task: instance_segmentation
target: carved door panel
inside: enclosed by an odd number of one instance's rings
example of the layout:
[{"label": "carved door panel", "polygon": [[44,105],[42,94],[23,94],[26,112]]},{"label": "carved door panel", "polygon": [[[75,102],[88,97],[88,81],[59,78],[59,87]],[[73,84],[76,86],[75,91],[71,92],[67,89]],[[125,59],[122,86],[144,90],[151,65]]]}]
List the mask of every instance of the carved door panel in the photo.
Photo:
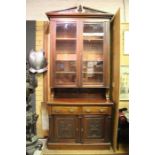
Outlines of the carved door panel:
[{"label": "carved door panel", "polygon": [[112,123],[111,118],[112,120],[111,116],[108,116],[108,114],[105,118],[105,140],[104,138],[105,142],[111,142],[112,140],[111,141],[112,135]]},{"label": "carved door panel", "polygon": [[105,119],[104,115],[84,115],[83,120],[83,124],[82,133],[83,131],[82,137],[83,143],[88,142],[88,143],[91,142],[89,143],[94,142],[104,142],[105,132]]},{"label": "carved door panel", "polygon": [[54,120],[54,141],[57,142],[78,142],[79,132],[79,126],[78,117],[73,115],[60,115],[62,116],[58,115],[60,116],[53,116],[55,117]]}]

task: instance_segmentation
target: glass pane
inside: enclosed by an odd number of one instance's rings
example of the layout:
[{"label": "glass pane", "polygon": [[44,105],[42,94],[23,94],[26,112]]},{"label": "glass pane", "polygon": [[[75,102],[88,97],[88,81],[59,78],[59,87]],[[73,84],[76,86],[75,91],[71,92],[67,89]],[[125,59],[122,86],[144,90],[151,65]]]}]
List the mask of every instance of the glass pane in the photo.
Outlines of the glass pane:
[{"label": "glass pane", "polygon": [[87,73],[83,73],[83,84],[101,84],[103,81],[103,74]]},{"label": "glass pane", "polygon": [[87,40],[85,40],[83,41],[84,45],[84,51],[87,52],[103,52],[103,40],[100,41],[96,40],[98,41],[93,40],[89,41]]},{"label": "glass pane", "polygon": [[74,40],[56,40],[56,52],[69,53],[75,53],[76,51],[76,41]]},{"label": "glass pane", "polygon": [[61,73],[56,73],[56,82],[55,80],[56,84],[63,85],[71,84],[75,84],[76,80],[76,74],[72,73],[73,74],[69,73],[65,73],[67,74]]},{"label": "glass pane", "polygon": [[84,40],[83,44],[84,43],[83,47],[84,46],[83,60],[86,61],[102,61],[103,59],[103,43],[102,39],[101,41],[90,41]]},{"label": "glass pane", "polygon": [[56,37],[59,38],[76,38],[76,23],[71,22],[67,22],[61,23],[62,22],[57,22],[56,27]]},{"label": "glass pane", "polygon": [[103,61],[98,61],[100,62],[95,61],[97,62],[90,61],[87,61],[83,62],[83,73],[98,73],[98,71],[101,75],[103,71]]},{"label": "glass pane", "polygon": [[83,32],[84,39],[88,40],[95,39],[102,39],[104,35],[103,27],[104,29],[103,24],[104,23],[84,23],[84,27]]},{"label": "glass pane", "polygon": [[97,62],[98,61],[94,62],[88,61],[90,62],[83,62],[83,84],[101,84],[103,81],[103,61]]},{"label": "glass pane", "polygon": [[83,56],[82,61],[83,59],[82,70],[82,81],[84,85],[103,85],[103,66],[104,56],[103,52],[104,48],[103,47],[104,41],[103,36],[104,38],[104,23],[96,23],[86,22],[85,24],[84,22],[83,33]]},{"label": "glass pane", "polygon": [[75,61],[77,57],[76,54],[57,54],[56,56],[56,60],[63,61],[73,61],[74,60]]},{"label": "glass pane", "polygon": [[56,64],[56,72],[75,72],[76,70],[76,63],[73,61],[57,61]]}]

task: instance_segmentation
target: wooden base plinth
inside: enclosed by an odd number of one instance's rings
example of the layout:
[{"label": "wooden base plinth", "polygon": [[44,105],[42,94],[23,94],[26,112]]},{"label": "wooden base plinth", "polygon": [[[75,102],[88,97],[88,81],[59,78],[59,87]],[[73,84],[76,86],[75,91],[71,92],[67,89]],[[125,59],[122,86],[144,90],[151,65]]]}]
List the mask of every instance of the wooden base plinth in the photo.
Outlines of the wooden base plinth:
[{"label": "wooden base plinth", "polygon": [[47,143],[47,148],[49,149],[58,150],[56,149],[61,150],[109,150],[111,146],[111,144],[109,143],[97,143],[89,144],[73,143]]}]

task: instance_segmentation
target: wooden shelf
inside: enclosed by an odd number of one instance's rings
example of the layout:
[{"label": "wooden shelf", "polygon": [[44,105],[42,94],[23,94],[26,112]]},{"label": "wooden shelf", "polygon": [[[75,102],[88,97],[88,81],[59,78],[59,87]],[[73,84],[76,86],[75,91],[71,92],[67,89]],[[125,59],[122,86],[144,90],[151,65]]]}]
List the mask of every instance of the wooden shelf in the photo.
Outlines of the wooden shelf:
[{"label": "wooden shelf", "polygon": [[63,71],[59,71],[55,73],[58,74],[76,74],[76,72],[71,72],[67,71],[69,72]]},{"label": "wooden shelf", "polygon": [[66,52],[56,51],[56,54],[77,54],[75,50],[75,52],[64,51]]},{"label": "wooden shelf", "polygon": [[113,105],[113,102],[109,101],[108,103],[106,100],[107,99],[100,99],[94,98],[94,99],[92,98],[88,99],[90,98],[85,99],[87,98],[55,98],[52,100],[48,101],[48,104],[64,105],[71,105],[73,103],[77,105],[94,105],[95,102],[95,105]]},{"label": "wooden shelf", "polygon": [[85,61],[92,61],[96,62],[105,61],[103,59],[101,60],[82,60]]},{"label": "wooden shelf", "polygon": [[101,38],[103,39],[89,39],[83,38],[84,41],[103,41],[105,39]]},{"label": "wooden shelf", "polygon": [[103,72],[81,72],[84,74],[103,74]]},{"label": "wooden shelf", "polygon": [[99,33],[92,32],[86,33],[84,31],[83,36],[96,37],[103,37],[104,35],[105,34],[101,32]]},{"label": "wooden shelf", "polygon": [[56,38],[56,40],[61,40],[68,41],[72,41],[73,39],[73,41],[77,39],[78,38]]}]

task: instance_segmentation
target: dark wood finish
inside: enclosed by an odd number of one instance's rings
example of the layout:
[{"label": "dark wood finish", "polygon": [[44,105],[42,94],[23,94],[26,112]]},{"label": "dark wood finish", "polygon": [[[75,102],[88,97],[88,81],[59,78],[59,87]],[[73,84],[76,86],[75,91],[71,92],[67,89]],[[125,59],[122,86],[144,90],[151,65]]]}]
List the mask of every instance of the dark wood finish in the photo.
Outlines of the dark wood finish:
[{"label": "dark wood finish", "polygon": [[97,105],[85,103],[79,104],[78,103],[74,105],[70,103],[68,103],[62,102],[62,104],[57,102],[58,103],[48,104],[49,118],[49,127],[50,129],[48,142],[49,146],[53,148],[55,145],[51,143],[70,143],[70,145],[76,144],[79,143],[86,144],[101,143],[101,148],[104,148],[104,145],[109,144],[110,147],[111,141],[111,128],[112,108],[113,104],[111,103],[98,103]]},{"label": "dark wood finish", "polygon": [[102,143],[104,142],[104,139],[105,125],[106,127],[104,115],[84,115],[83,120],[83,128],[81,128],[81,132],[83,133],[82,137],[83,139],[83,143],[93,143],[97,142]]},{"label": "dark wood finish", "polygon": [[[52,73],[54,73],[50,76],[51,78],[51,88],[105,88],[109,88],[110,86],[109,80],[110,76],[109,72],[110,72],[109,62],[110,52],[108,46],[109,48],[109,26],[108,21],[104,21],[102,20],[98,21],[94,21],[78,19],[72,19],[68,21],[68,24],[64,18],[65,23],[62,19],[51,18],[51,43],[51,59],[50,64]],[[95,51],[95,53],[94,53],[90,51],[87,51],[87,56],[88,61],[84,60],[84,36],[83,38],[84,33],[83,29],[84,27],[84,23],[89,23],[93,25],[102,24],[104,29],[103,28],[103,39],[99,39],[99,40],[103,42],[103,48],[102,52]],[[63,65],[70,62],[75,62],[75,71],[65,71],[63,71],[67,69],[60,70],[58,73],[56,69],[57,68],[56,63],[60,63],[60,61],[64,63],[60,64],[58,65],[62,68],[66,67]],[[72,26],[70,25],[74,23],[75,25],[75,29],[76,37],[74,36],[76,38],[70,38],[71,34],[68,33],[70,33],[67,29],[67,27]],[[89,39],[88,41],[89,50],[91,50],[91,48],[90,48],[93,44],[96,46],[96,50],[100,48],[95,43],[98,39],[91,39],[91,44]],[[65,46],[73,40],[74,40],[76,46],[75,53],[74,55],[74,51],[68,51],[68,49],[70,50],[73,44],[73,42],[70,46]],[[58,47],[65,50],[65,54],[61,51],[60,50],[56,51],[56,44],[59,39],[59,43],[63,43],[58,46]],[[104,70],[96,71],[96,73],[94,67],[97,67],[97,65],[102,62],[101,66]],[[57,35],[56,31],[60,32],[58,30],[65,31],[67,32],[62,32],[62,37],[57,39]],[[83,71],[84,62],[87,62],[89,67],[85,73]],[[58,29],[57,28],[59,21],[62,25],[64,23],[64,30]],[[92,35],[101,35],[102,33],[94,33],[92,30],[92,33],[87,33],[85,34],[89,36]],[[86,80],[85,83],[83,78],[84,74],[87,78],[87,82]],[[99,58],[98,58],[100,54],[104,55]],[[92,53],[95,55],[93,57]],[[59,59],[56,57],[59,56]],[[63,35],[65,35],[65,39],[64,37]],[[94,66],[92,66],[93,64],[94,62]],[[59,78],[57,77],[59,74]],[[69,80],[73,80],[72,82]],[[66,42],[67,44],[64,43]],[[68,54],[71,53],[70,55]],[[89,66],[91,65],[92,67]]]},{"label": "dark wood finish", "polygon": [[93,9],[88,7],[83,6],[84,12],[78,12],[78,8],[77,6],[75,7],[70,8],[63,10],[55,11],[47,12],[46,14],[49,19],[52,18],[56,17],[57,18],[65,18],[63,17],[68,18],[95,18],[110,19],[113,17],[113,14],[106,12],[98,10]]},{"label": "dark wood finish", "polygon": [[52,114],[75,114],[79,113],[80,110],[78,106],[52,106]]},{"label": "dark wood finish", "polygon": [[72,143],[48,143],[47,145],[48,149],[57,150],[110,150],[110,148],[111,144],[109,143],[103,143],[105,144],[99,143],[88,144]]},{"label": "dark wood finish", "polygon": [[81,88],[77,89],[78,88],[55,88],[54,90],[55,94],[55,98],[58,99],[63,98],[61,99],[66,98],[72,98],[72,99],[74,98],[79,100],[81,97],[83,101],[84,97],[86,99],[92,99],[92,101],[95,99],[102,99],[102,100],[106,98],[105,95],[105,90],[101,88],[96,89],[92,88],[84,88],[86,89]]},{"label": "dark wood finish", "polygon": [[69,105],[67,106],[71,105],[69,106],[74,105],[74,106],[77,105],[92,105],[96,106],[94,105],[108,106],[112,106],[113,104],[112,100],[111,102],[107,102],[106,99],[94,98],[86,98],[88,99],[84,98],[55,98],[47,103],[50,105],[48,106],[53,105]]},{"label": "dark wood finish", "polygon": [[75,142],[73,143],[78,142],[79,132],[78,118],[76,116],[72,115],[66,116],[62,115],[56,116],[58,115],[54,115],[54,141],[57,142],[67,142],[65,143],[69,142],[70,143]]},{"label": "dark wood finish", "polygon": [[109,47],[110,43],[110,34],[109,36],[110,32],[110,26],[109,22],[106,22],[105,29],[104,31],[107,32],[105,34],[106,36],[104,42],[105,46],[104,47],[104,56],[106,61],[105,62],[104,69],[106,73],[105,76],[104,80],[105,86],[106,88],[110,88],[110,45]]},{"label": "dark wood finish", "polygon": [[104,134],[105,132],[105,137],[104,138],[105,142],[110,142],[112,139],[111,140],[112,136],[112,116],[108,115],[110,116],[106,116],[105,119],[105,125],[106,123],[105,127],[105,131]]},{"label": "dark wood finish", "polygon": [[111,115],[111,107],[107,107],[106,105],[106,107],[100,106],[82,106],[82,112],[85,114],[93,113],[94,114],[107,114]]},{"label": "dark wood finish", "polygon": [[[111,65],[110,28],[110,20],[112,19],[113,15],[109,13],[85,7],[74,7],[69,9],[51,12],[46,13],[50,21],[50,49],[48,54],[49,70],[44,79],[46,90],[44,92],[49,94],[44,99],[48,106],[49,120],[49,133],[47,147],[53,149],[109,149],[112,144],[115,148],[116,131],[112,136],[112,131],[113,124],[116,129],[116,121],[112,121],[117,114],[113,115],[113,107],[115,107],[113,102],[109,96],[109,92],[111,92],[111,68],[114,64]],[[59,25],[59,29],[57,23],[65,23]],[[76,26],[71,24],[75,22]],[[115,113],[118,110],[114,108]],[[76,31],[76,35],[72,33]],[[116,93],[116,89],[112,94]]]}]

